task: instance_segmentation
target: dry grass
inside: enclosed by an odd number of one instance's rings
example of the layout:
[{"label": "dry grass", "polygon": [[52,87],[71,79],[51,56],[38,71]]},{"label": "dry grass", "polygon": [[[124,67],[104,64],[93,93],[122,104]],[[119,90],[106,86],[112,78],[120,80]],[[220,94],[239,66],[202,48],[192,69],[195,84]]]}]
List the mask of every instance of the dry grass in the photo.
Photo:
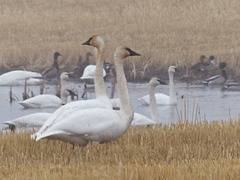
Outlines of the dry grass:
[{"label": "dry grass", "polygon": [[101,145],[95,144],[90,144],[85,147],[76,147],[73,151],[71,145],[63,142],[51,140],[43,140],[36,142],[30,139],[30,132],[26,133],[14,133],[0,134],[0,179],[50,179],[89,179],[181,179],[240,179],[240,122],[232,121],[226,121],[209,123],[205,122],[174,124],[162,127],[158,126],[154,129],[141,127],[137,128],[132,128],[122,137],[110,143]]},{"label": "dry grass", "polygon": [[199,60],[200,55],[205,54],[206,56],[215,55],[219,61],[227,61],[229,69],[236,71],[239,66],[240,42],[239,24],[240,14],[240,1],[236,0],[204,0],[200,1],[176,0],[165,1],[153,0],[148,1],[140,0],[134,0],[130,1],[122,0],[114,0],[116,1],[104,0],[100,1],[96,0],[89,1],[85,0],[78,1],[70,0],[53,0],[49,1],[27,0],[18,1],[10,0],[1,0],[0,13],[1,11],[0,24],[0,47],[1,51],[0,62],[0,67],[6,67],[15,68],[21,65],[30,70],[40,70],[52,63],[53,53],[57,50],[63,54],[60,67],[70,69],[77,61],[79,55],[83,55],[91,49],[86,47],[82,47],[81,43],[85,41],[94,33],[100,33],[105,39],[107,48],[105,57],[108,61],[112,62],[113,51],[117,45],[126,45],[142,54],[142,62],[138,62],[137,69],[142,71],[144,63],[151,57],[152,61],[147,70],[151,68],[151,72],[160,72],[160,70],[166,70],[167,66],[173,63],[181,67],[186,67],[193,64]]}]

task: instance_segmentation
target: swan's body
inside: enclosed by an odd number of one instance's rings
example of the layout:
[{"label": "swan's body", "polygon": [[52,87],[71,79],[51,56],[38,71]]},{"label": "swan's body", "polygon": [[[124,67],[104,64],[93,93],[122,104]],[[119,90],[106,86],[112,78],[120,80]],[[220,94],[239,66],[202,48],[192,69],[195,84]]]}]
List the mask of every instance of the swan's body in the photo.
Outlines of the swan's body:
[{"label": "swan's body", "polygon": [[61,75],[61,99],[55,95],[45,94],[41,94],[31,98],[25,100],[18,103],[20,104],[26,108],[56,108],[61,106],[62,105],[67,103],[68,101],[69,92],[67,90],[66,85],[66,81],[68,78],[68,74],[65,72],[64,71]]},{"label": "swan's body", "polygon": [[57,79],[59,78],[59,68],[58,61],[58,57],[62,55],[58,52],[55,52],[54,55],[54,61],[51,67],[47,68],[41,73],[44,79],[48,80]]},{"label": "swan's body", "polygon": [[[169,84],[170,82],[169,89],[169,96],[165,94],[160,93],[156,93],[155,96],[157,105],[175,105],[177,104],[176,91],[175,93],[173,78],[175,71],[179,71],[178,70],[175,66],[170,66],[168,70],[169,78]],[[138,99],[143,105],[150,105],[149,95],[146,95]]]},{"label": "swan's body", "polygon": [[[94,80],[96,68],[96,65],[88,65],[84,70],[83,75],[79,78],[82,80],[86,83],[89,84],[94,84]],[[103,70],[103,77],[105,77],[106,73],[104,69]]]},{"label": "swan's body", "polygon": [[221,85],[225,83],[227,79],[227,74],[225,69],[226,65],[226,64],[227,63],[223,62],[219,64],[219,68],[221,72],[220,74],[213,76],[207,79],[201,81],[203,82],[200,82],[206,85]]},{"label": "swan's body", "polygon": [[[79,110],[71,114],[64,119],[60,117],[52,125],[41,131],[42,127],[36,139],[37,141],[43,138],[59,139],[60,140],[69,142],[74,145],[74,144],[81,145],[87,145],[88,141],[92,141],[102,143],[108,142],[115,139],[119,137],[125,133],[129,127],[133,119],[134,112],[130,100],[123,68],[123,58],[130,56],[139,55],[128,48],[120,46],[116,50],[114,54],[114,59],[117,71],[118,90],[121,103],[120,111],[115,111],[111,109],[106,109],[96,108]],[[89,40],[91,42],[93,38]]]},{"label": "swan's body", "polygon": [[[14,85],[24,85],[26,80],[28,85],[37,85],[41,83],[41,81],[42,75],[40,73],[36,72],[28,71],[19,70],[16,70],[12,71],[5,73],[0,76],[0,85],[3,86]],[[37,78],[39,79],[36,79]]]},{"label": "swan's body", "polygon": [[11,125],[9,126],[26,127],[41,127],[44,123],[52,114],[53,113],[35,113],[31,114],[19,117],[15,119],[9,121],[5,121],[4,124]]}]

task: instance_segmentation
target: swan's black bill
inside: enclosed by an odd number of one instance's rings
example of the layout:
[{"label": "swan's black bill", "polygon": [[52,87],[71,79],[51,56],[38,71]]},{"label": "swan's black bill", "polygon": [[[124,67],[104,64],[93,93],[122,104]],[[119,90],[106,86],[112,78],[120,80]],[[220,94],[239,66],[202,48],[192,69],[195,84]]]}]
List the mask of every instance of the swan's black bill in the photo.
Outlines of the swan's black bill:
[{"label": "swan's black bill", "polygon": [[165,82],[159,79],[158,78],[158,82],[162,85],[167,85],[169,84]]},{"label": "swan's black bill", "polygon": [[182,72],[177,68],[175,68],[176,73],[177,72]]},{"label": "swan's black bill", "polygon": [[84,43],[81,44],[83,45],[90,45],[90,43],[92,39],[92,38],[93,37],[89,38],[89,40]]},{"label": "swan's black bill", "polygon": [[126,48],[126,49],[130,54],[130,56],[141,56],[141,55],[135,52],[129,48]]}]

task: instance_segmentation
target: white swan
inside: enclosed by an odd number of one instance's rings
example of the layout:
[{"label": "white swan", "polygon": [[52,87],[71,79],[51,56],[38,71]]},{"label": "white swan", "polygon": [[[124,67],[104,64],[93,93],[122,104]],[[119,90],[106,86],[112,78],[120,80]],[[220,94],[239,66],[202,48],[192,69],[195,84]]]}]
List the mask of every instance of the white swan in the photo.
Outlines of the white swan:
[{"label": "white swan", "polygon": [[0,76],[0,86],[6,86],[11,85],[15,86],[20,85],[24,85],[26,80],[28,85],[37,85],[41,83],[41,81],[42,75],[40,73],[36,72],[28,71],[19,70],[16,70],[12,71],[5,73]]},{"label": "white swan", "polygon": [[130,56],[139,56],[139,55],[127,47],[119,46],[115,51],[114,56],[114,60],[116,67],[118,86],[119,95],[121,103],[121,111],[116,111],[111,109],[93,108],[79,110],[69,115],[65,118],[59,117],[61,120],[57,121],[49,127],[43,131],[39,135],[36,139],[36,141],[45,138],[57,139],[69,142],[74,145],[86,145],[89,141],[93,141],[99,143],[103,143],[108,142],[117,138],[124,134],[128,129],[133,119],[134,113],[133,108],[131,104],[130,99],[128,92],[126,80],[124,73],[123,66],[123,58]]},{"label": "white swan", "polygon": [[[33,135],[32,134],[32,139],[41,135],[43,131],[47,130],[49,128],[58,121],[60,121],[76,111],[81,110],[79,109],[94,108],[103,108],[112,109],[112,106],[110,101],[106,94],[105,85],[104,87],[103,70],[102,72],[103,64],[104,60],[103,62],[104,45],[104,41],[102,37],[96,34],[92,36],[89,40],[82,44],[92,46],[97,48],[98,54],[97,52],[96,67],[96,71],[94,80],[95,84],[95,91],[96,99],[87,100],[83,101],[79,101],[71,102],[63,106],[56,110],[50,118],[48,118],[44,124],[38,132]],[[59,117],[63,117],[60,120]]]},{"label": "white swan", "polygon": [[[170,85],[169,86],[169,96],[165,94],[159,93],[157,93],[155,94],[156,100],[157,105],[175,105],[177,104],[176,93],[174,87],[173,77],[175,72],[176,71],[180,71],[174,66],[170,66],[168,70],[169,80]],[[143,105],[148,105],[150,104],[149,99],[149,94],[138,99]]]},{"label": "white swan", "polygon": [[[94,80],[96,68],[96,65],[90,65],[86,66],[83,72],[83,75],[79,78],[82,80],[86,83],[89,84],[94,84]],[[107,76],[106,75],[106,73],[104,69],[103,70],[103,77]]]},{"label": "white swan", "polygon": [[131,126],[151,125],[156,125],[154,124],[159,123],[161,122],[160,119],[157,109],[157,107],[155,95],[155,87],[161,84],[166,85],[166,83],[162,81],[158,78],[152,78],[149,82],[149,90],[150,106],[152,119],[147,118],[147,117],[142,115],[138,113],[134,113],[134,118],[132,122]]},{"label": "white swan", "polygon": [[64,72],[61,75],[61,99],[55,95],[45,94],[38,95],[20,102],[18,103],[20,104],[26,108],[54,108],[59,107],[62,105],[67,103],[68,101],[67,99],[69,95],[69,93],[67,90],[66,85],[66,81],[68,78],[68,73]]},{"label": "white swan", "polygon": [[40,112],[42,113],[35,113],[19,117],[12,120],[3,122],[5,124],[9,125],[9,126],[26,127],[41,127],[43,125],[47,118],[48,118],[53,114],[51,113],[46,113]]}]

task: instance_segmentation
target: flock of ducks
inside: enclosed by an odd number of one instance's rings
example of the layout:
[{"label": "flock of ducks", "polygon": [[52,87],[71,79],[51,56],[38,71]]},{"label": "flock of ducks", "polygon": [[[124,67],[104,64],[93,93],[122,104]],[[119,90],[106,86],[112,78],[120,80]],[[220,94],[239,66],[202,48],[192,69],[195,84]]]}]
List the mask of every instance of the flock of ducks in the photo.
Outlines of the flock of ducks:
[{"label": "flock of ducks", "polygon": [[[104,54],[105,46],[103,38],[99,35],[94,35],[81,45],[90,46],[97,49],[96,65],[84,65],[87,67],[83,70],[80,66],[83,57],[80,57],[77,67],[71,72],[63,72],[60,77],[61,87],[61,91],[60,98],[54,95],[50,95],[44,94],[35,96],[18,103],[27,108],[47,108],[52,107],[59,108],[53,113],[36,113],[20,117],[10,121],[4,121],[5,124],[13,126],[29,126],[39,127],[41,128],[30,137],[38,141],[45,138],[61,140],[76,145],[84,146],[90,141],[101,143],[105,143],[113,140],[121,136],[127,131],[130,126],[149,125],[155,125],[161,121],[157,109],[157,105],[176,105],[177,101],[173,78],[175,72],[180,71],[174,66],[170,66],[168,70],[169,80],[169,95],[158,93],[155,94],[155,88],[159,85],[166,85],[166,83],[158,78],[154,77],[149,82],[149,94],[140,98],[139,101],[144,105],[150,105],[152,119],[146,117],[138,113],[134,113],[129,94],[125,74],[123,67],[123,60],[130,56],[141,56],[129,48],[124,46],[118,46],[114,52],[114,72],[117,84],[119,99],[109,99],[106,92],[104,81],[106,74],[104,67]],[[49,80],[55,79],[59,73],[58,58],[61,54],[57,51],[54,55],[54,62],[52,67],[48,68],[41,73],[25,71],[14,71],[6,73],[0,76],[0,85],[23,85],[27,80],[27,84],[36,84],[40,83],[42,78]],[[96,99],[81,101],[80,100],[71,102],[69,98],[70,92],[66,86],[67,80],[72,77],[81,79],[87,84],[94,84]],[[206,56],[200,56],[200,62],[191,67],[191,71],[204,71],[215,66],[215,56],[210,56],[208,64],[204,62]],[[205,84],[222,83],[226,82],[226,63],[222,62],[219,66],[221,74],[202,81]],[[86,56],[87,62],[92,54],[88,52]],[[108,64],[109,69],[113,69],[110,64]],[[13,76],[14,72],[16,76]]]}]

